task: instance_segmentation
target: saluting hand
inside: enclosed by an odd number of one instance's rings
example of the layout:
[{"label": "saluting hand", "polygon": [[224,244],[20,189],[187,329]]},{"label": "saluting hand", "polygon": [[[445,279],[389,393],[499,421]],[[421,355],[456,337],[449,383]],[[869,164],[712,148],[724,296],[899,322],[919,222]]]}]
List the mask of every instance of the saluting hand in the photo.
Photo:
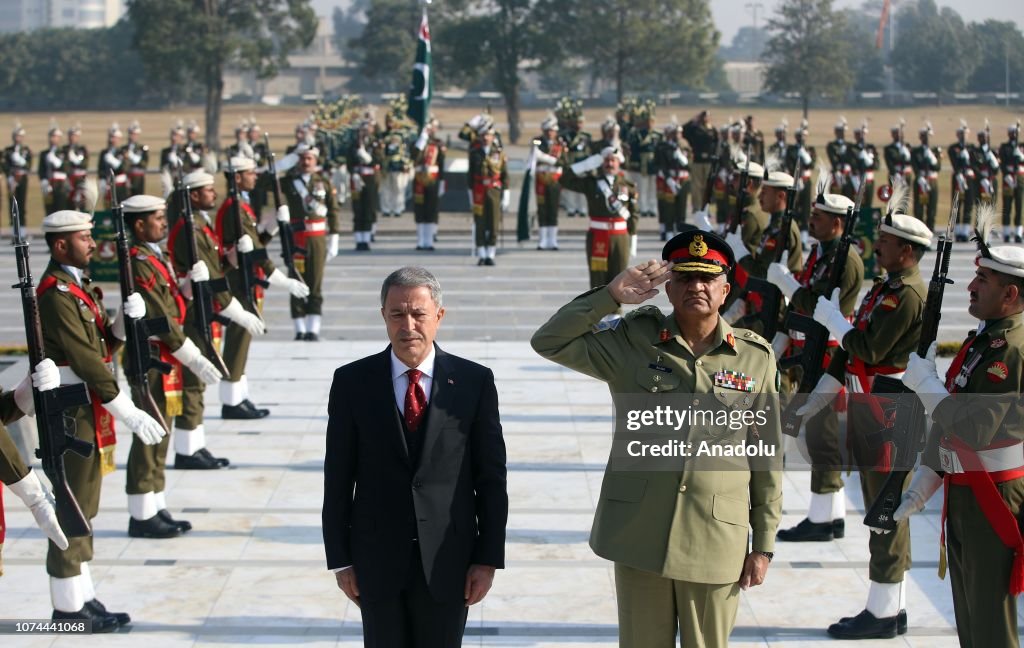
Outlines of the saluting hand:
[{"label": "saluting hand", "polygon": [[657,295],[659,292],[655,287],[667,281],[670,277],[670,265],[668,261],[661,261],[652,259],[638,265],[629,267],[613,279],[608,285],[608,291],[618,304],[639,304]]}]

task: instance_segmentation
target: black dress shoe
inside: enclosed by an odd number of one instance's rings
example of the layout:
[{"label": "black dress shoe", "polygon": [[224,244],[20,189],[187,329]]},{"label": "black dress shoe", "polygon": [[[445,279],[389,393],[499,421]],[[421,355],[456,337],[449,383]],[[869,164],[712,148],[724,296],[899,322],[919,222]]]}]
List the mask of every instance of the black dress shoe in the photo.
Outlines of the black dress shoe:
[{"label": "black dress shoe", "polygon": [[431,245],[424,248],[422,249],[425,251],[435,252],[435,247]]},{"label": "black dress shoe", "polygon": [[[906,634],[908,629],[908,621],[906,609],[900,609],[896,617],[896,631],[898,635]],[[856,617],[844,617],[839,620],[838,624],[833,624],[836,625],[850,623]]]},{"label": "black dress shoe", "polygon": [[319,334],[311,332],[307,332],[304,337],[305,341],[310,341],[315,342],[319,341]]},{"label": "black dress shoe", "polygon": [[197,454],[202,454],[206,458],[211,461],[215,462],[219,467],[226,467],[230,465],[230,461],[226,458],[220,457],[216,457],[212,455],[208,448],[204,447],[197,451]]},{"label": "black dress shoe", "polygon": [[241,404],[259,413],[260,417],[265,417],[270,414],[270,410],[266,408],[259,408],[250,400],[247,397]]},{"label": "black dress shoe", "polygon": [[487,258],[485,261],[484,265],[489,266],[495,266],[496,264],[494,259],[492,258]]},{"label": "black dress shoe", "polygon": [[174,519],[171,514],[167,509],[161,509],[156,515],[166,523],[176,526],[182,533],[192,530],[192,524],[188,521]]},{"label": "black dress shoe", "polygon": [[777,539],[781,541],[794,542],[818,542],[829,541],[845,535],[845,520],[835,520],[831,522],[815,523],[806,518],[796,526],[789,529],[778,530]]},{"label": "black dress shoe", "polygon": [[294,341],[303,341],[305,338],[305,334],[301,332],[297,332],[295,335]]},{"label": "black dress shoe", "polygon": [[205,447],[191,455],[175,454],[174,468],[181,470],[214,470],[223,467],[207,450],[205,453]]},{"label": "black dress shoe", "polygon": [[82,609],[76,612],[66,612],[54,610],[51,617],[52,621],[91,621],[92,625],[91,629],[92,633],[107,633],[112,632],[118,629],[120,625],[116,617],[108,614],[100,614],[93,612],[89,605],[85,604]]},{"label": "black dress shoe", "polygon": [[480,266],[482,266],[486,264],[486,259],[481,257],[482,258],[479,258],[477,265]]},{"label": "black dress shoe", "polygon": [[370,251],[370,247],[368,243],[364,242],[361,242],[356,244],[355,250],[358,251]]},{"label": "black dress shoe", "polygon": [[248,399],[236,405],[222,405],[222,419],[237,419],[241,420],[262,418],[270,414],[269,410],[256,408]]},{"label": "black dress shoe", "polygon": [[138,520],[134,518],[130,518],[128,533],[130,537],[137,538],[160,539],[174,538],[181,534],[181,530],[176,526],[165,521],[158,514],[146,520]]},{"label": "black dress shoe", "polygon": [[131,618],[127,613],[121,612],[109,612],[104,605],[97,599],[93,599],[85,603],[85,607],[98,614],[106,615],[114,617],[117,621],[119,625],[127,625],[131,623]]},{"label": "black dress shoe", "polygon": [[868,611],[864,610],[853,618],[833,624],[827,630],[829,635],[838,639],[884,639],[895,638],[898,632],[898,616],[878,618]]},{"label": "black dress shoe", "polygon": [[845,519],[840,518],[832,520],[833,532],[833,539],[841,539],[845,537]]}]

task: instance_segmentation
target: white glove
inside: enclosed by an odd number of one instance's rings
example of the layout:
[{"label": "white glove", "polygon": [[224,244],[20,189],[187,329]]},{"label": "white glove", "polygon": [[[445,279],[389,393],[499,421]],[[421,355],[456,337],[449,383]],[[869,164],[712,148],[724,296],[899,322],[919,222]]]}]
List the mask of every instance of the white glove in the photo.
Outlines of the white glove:
[{"label": "white glove", "polygon": [[786,333],[781,332],[777,332],[773,338],[771,344],[775,355],[777,359],[782,357],[789,347],[791,339]]},{"label": "white glove", "polygon": [[21,167],[26,166],[26,160],[24,156],[17,152],[13,152],[11,155],[11,160],[15,166]]},{"label": "white glove", "polygon": [[365,183],[362,178],[360,174],[356,174],[352,176],[352,184],[354,191],[358,192],[362,192],[365,187]]},{"label": "white glove", "polygon": [[675,179],[669,177],[664,179],[667,186],[673,195],[679,194],[680,187],[678,183]]},{"label": "white glove", "polygon": [[601,167],[603,163],[602,155],[594,154],[570,166],[573,173],[578,176]]},{"label": "white glove", "polygon": [[946,389],[943,381],[939,378],[935,361],[937,342],[932,342],[924,359],[916,353],[910,354],[906,370],[903,376],[902,381],[906,387],[916,393],[929,416],[931,416],[935,409],[949,394]]},{"label": "white glove", "polygon": [[638,235],[634,234],[630,236],[630,257],[636,257],[638,252]]},{"label": "white glove", "polygon": [[339,235],[335,233],[331,233],[328,239],[327,259],[331,260],[338,256],[339,250]]},{"label": "white glove", "polygon": [[52,360],[45,358],[35,366],[35,371],[25,377],[14,390],[14,398],[17,406],[25,415],[34,415],[34,408],[33,387],[40,392],[51,390],[60,385],[60,376],[58,368]]},{"label": "white glove", "polygon": [[189,279],[193,282],[202,282],[210,280],[209,270],[205,262],[199,259],[193,266],[189,273]]},{"label": "white glove", "polygon": [[54,544],[62,550],[66,550],[69,544],[68,540],[58,522],[55,510],[55,501],[53,496],[43,485],[34,471],[30,470],[26,476],[17,482],[6,485],[12,492],[17,495],[32,513],[37,525]]},{"label": "white glove", "polygon": [[62,161],[59,157],[54,149],[50,149],[50,150],[47,154],[47,161],[50,167],[55,168],[60,168],[62,165]]},{"label": "white glove", "polygon": [[122,163],[122,160],[116,157],[110,149],[104,155],[104,160],[110,168],[115,170],[119,169]]},{"label": "white glove", "polygon": [[167,157],[168,165],[172,167],[176,167],[181,166],[182,163],[180,157],[174,152],[170,152]]},{"label": "white glove", "polygon": [[268,281],[272,287],[287,289],[292,296],[300,299],[304,299],[308,296],[310,291],[308,286],[299,280],[289,278],[280,269],[275,269],[268,278]]},{"label": "white glove", "polygon": [[716,230],[716,226],[711,220],[710,215],[706,208],[694,214],[695,225],[704,231],[713,232]]},{"label": "white glove", "polygon": [[46,179],[40,179],[40,186],[43,194],[48,196],[51,192],[51,187],[49,181]]},{"label": "white glove", "polygon": [[241,327],[254,337],[262,335],[266,333],[266,329],[265,324],[260,317],[246,310],[237,299],[232,298],[228,306],[221,310],[222,315]]},{"label": "white glove", "polygon": [[286,223],[290,221],[290,213],[289,206],[285,204],[277,208],[275,213],[277,221],[281,223]]},{"label": "white glove", "polygon": [[172,356],[189,369],[205,384],[218,384],[222,378],[220,370],[212,363],[204,357],[198,347],[189,338],[185,338],[184,344],[176,350],[172,352]]},{"label": "white glove", "polygon": [[483,125],[485,117],[481,114],[479,114],[471,118],[466,124],[475,131],[476,131]]},{"label": "white glove", "polygon": [[421,152],[425,148],[429,138],[429,136],[425,128],[421,130],[415,144],[415,148]]},{"label": "white glove", "polygon": [[438,199],[444,196],[446,192],[446,181],[442,179],[439,183],[438,194]]},{"label": "white glove", "polygon": [[144,300],[138,292],[132,292],[123,305],[123,311],[129,318],[137,320],[145,318],[146,312],[146,308]]},{"label": "white glove", "polygon": [[843,388],[843,384],[830,374],[827,373],[822,375],[817,384],[810,394],[808,394],[807,401],[796,411],[796,415],[803,417],[805,421],[815,415],[830,404],[835,398],[839,391]]},{"label": "white glove", "polygon": [[855,327],[842,315],[839,298],[840,290],[837,286],[833,291],[831,299],[827,299],[823,296],[819,296],[813,314],[813,319],[827,328],[832,336],[842,345],[843,337]]},{"label": "white glove", "polygon": [[369,165],[372,161],[372,156],[367,152],[365,148],[361,146],[356,152],[356,156],[361,163],[365,165]]},{"label": "white glove", "polygon": [[550,165],[554,165],[558,162],[557,158],[540,150],[535,147],[534,156],[535,154],[535,159],[539,162]]},{"label": "white glove", "polygon": [[769,266],[767,272],[767,278],[769,282],[778,286],[780,290],[785,296],[787,300],[791,300],[794,294],[801,286],[786,265],[788,258],[788,251],[783,251],[782,262],[772,262]]},{"label": "white glove", "polygon": [[314,214],[318,217],[323,218],[327,216],[328,212],[327,206],[322,203],[317,203],[314,209]]},{"label": "white glove", "polygon": [[166,431],[159,423],[143,410],[136,407],[126,393],[122,391],[112,400],[103,404],[104,408],[111,413],[118,422],[122,423],[146,445],[156,445],[166,435]]},{"label": "white glove", "polygon": [[726,241],[732,249],[737,262],[743,258],[751,254],[744,243],[740,234],[736,232],[731,232],[726,235],[725,239]]},{"label": "white glove", "polygon": [[805,166],[809,166],[812,162],[810,154],[801,146],[799,152],[801,163]]},{"label": "white glove", "polygon": [[898,523],[906,519],[911,515],[924,509],[927,502],[943,483],[943,479],[929,467],[923,465],[916,467],[909,486],[902,496],[901,503],[894,513],[893,519]]},{"label": "white glove", "polygon": [[276,235],[279,229],[279,223],[277,217],[278,210],[274,212],[263,212],[260,216],[257,226],[257,231],[261,234],[268,234],[270,237]]},{"label": "white glove", "polygon": [[722,316],[725,321],[731,325],[746,315],[746,303],[744,299],[737,299],[727,311]]},{"label": "white glove", "polygon": [[253,252],[254,248],[254,244],[252,238],[248,234],[244,234],[237,240],[237,251],[242,254],[247,254]]},{"label": "white glove", "polygon": [[502,192],[501,203],[500,205],[502,213],[508,211],[511,201],[511,195],[510,190],[507,189]]},{"label": "white glove", "polygon": [[142,159],[142,155],[133,151],[128,151],[127,155],[128,155],[129,160],[132,165],[139,165]]}]

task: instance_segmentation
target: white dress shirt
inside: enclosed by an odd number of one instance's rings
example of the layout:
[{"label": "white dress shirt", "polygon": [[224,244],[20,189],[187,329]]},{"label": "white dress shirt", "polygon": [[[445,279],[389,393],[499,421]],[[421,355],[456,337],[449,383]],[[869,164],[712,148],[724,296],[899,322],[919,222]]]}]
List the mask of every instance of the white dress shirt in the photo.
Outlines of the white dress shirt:
[{"label": "white dress shirt", "polygon": [[[400,413],[404,416],[405,399],[410,379],[406,373],[410,368],[398,358],[392,349],[391,354],[391,371],[396,404]],[[435,349],[432,347],[428,355],[421,364],[414,368],[421,371],[420,383],[429,404],[434,370],[435,354]]]}]

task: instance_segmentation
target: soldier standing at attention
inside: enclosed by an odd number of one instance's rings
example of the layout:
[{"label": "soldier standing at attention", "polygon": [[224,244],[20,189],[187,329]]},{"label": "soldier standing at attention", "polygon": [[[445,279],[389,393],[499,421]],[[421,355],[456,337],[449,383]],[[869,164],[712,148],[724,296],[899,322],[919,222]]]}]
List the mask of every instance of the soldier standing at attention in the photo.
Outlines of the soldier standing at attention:
[{"label": "soldier standing at attention", "polygon": [[122,156],[128,163],[129,189],[129,196],[145,194],[145,178],[148,161],[149,146],[140,144],[138,140],[141,133],[141,126],[137,120],[133,120],[128,128],[128,143],[123,147]]},{"label": "soldier standing at attention", "polygon": [[[566,142],[567,149],[564,163],[570,165],[587,158],[592,153],[593,139],[590,133],[584,131],[585,120],[581,105],[574,105],[572,111],[564,117],[569,128],[564,129],[563,138]],[[573,191],[565,190],[560,194],[568,217],[586,216],[586,200],[583,195]]]},{"label": "soldier standing at attention", "polygon": [[[3,172],[7,178],[7,185],[10,196],[16,199],[21,209],[20,215],[23,225],[26,202],[28,181],[32,160],[32,153],[29,147],[24,144],[25,130],[19,123],[12,131],[12,144],[4,149],[2,163]],[[9,199],[7,209],[12,208]]]},{"label": "soldier standing at attention", "polygon": [[87,149],[81,142],[81,126],[76,124],[70,128],[67,134],[68,142],[62,151],[62,156],[67,162],[68,168],[70,193],[69,200],[72,207],[82,211],[86,210],[84,191],[84,184],[88,174],[89,153]]},{"label": "soldier standing at attention", "polygon": [[484,123],[477,132],[478,139],[470,149],[468,179],[468,184],[471,192],[474,221],[475,241],[479,265],[495,266],[496,248],[502,213],[509,208],[511,198],[508,182],[507,162],[504,150],[495,142],[496,134],[492,123]]},{"label": "soldier standing at attention", "polygon": [[745,152],[749,146],[751,161],[763,165],[765,160],[765,144],[763,132],[754,127],[754,115],[747,115],[744,119],[744,135],[742,145]]},{"label": "soldier standing at attention", "polygon": [[378,195],[378,173],[381,167],[380,148],[374,136],[374,123],[370,118],[360,122],[358,133],[348,152],[347,162],[351,175],[351,193],[354,216],[354,224],[355,251],[369,251],[375,225]]},{"label": "soldier standing at attention", "polygon": [[675,120],[664,129],[664,137],[659,143],[655,153],[655,166],[657,170],[657,181],[659,224],[661,240],[666,241],[674,237],[676,233],[682,231],[682,225],[686,223],[687,203],[690,193],[690,150],[681,146],[680,137],[683,128]]},{"label": "soldier standing at attention", "polygon": [[846,141],[847,121],[845,117],[841,117],[834,127],[835,139],[829,142],[826,147],[826,151],[833,177],[832,186],[838,193],[852,199],[856,193],[851,175],[854,167],[854,157],[851,148]]},{"label": "soldier standing at attention", "polygon": [[[782,510],[782,462],[756,464],[745,458],[729,464],[730,470],[691,468],[668,469],[616,466],[614,453],[605,472],[589,543],[597,555],[614,562],[620,648],[672,648],[679,634],[683,646],[726,647],[736,618],[740,591],[763,583],[774,552],[774,535]],[[661,261],[651,260],[626,269],[605,286],[588,291],[561,308],[532,336],[531,345],[540,355],[559,364],[607,383],[617,412],[627,411],[639,392],[649,404],[656,398],[693,398],[712,393],[716,405],[731,403],[739,409],[777,411],[777,370],[770,344],[750,331],[735,330],[718,315],[730,287],[726,276],[734,263],[729,246],[715,234],[695,229],[673,237],[664,247]],[[729,430],[690,428],[686,434],[691,443],[710,438],[731,444],[755,438],[777,447],[782,440],[777,416],[766,416],[766,424]],[[673,311],[667,316],[656,306],[644,306],[620,318],[614,314],[624,304],[640,304],[658,294],[657,286],[664,284]],[[613,445],[625,447],[631,437],[620,415],[615,425]],[[751,379],[741,386],[725,377],[738,374]]]},{"label": "soldier standing at attention", "polygon": [[784,162],[785,169],[792,171],[797,187],[797,220],[801,235],[802,244],[804,248],[808,248],[808,226],[811,209],[813,188],[812,175],[817,159],[814,147],[805,145],[809,126],[807,120],[803,120],[800,126],[794,133],[795,145],[790,148]]},{"label": "soldier standing at attention", "polygon": [[[979,203],[996,205],[998,200],[1000,160],[996,156],[989,140],[988,124],[985,128],[977,133],[977,144],[972,151],[974,153],[973,164],[976,180],[976,198]],[[1011,238],[1015,232],[1009,219],[1003,221],[1003,229],[1002,233],[1004,242],[1010,242]]]},{"label": "soldier standing at attention", "polygon": [[[115,191],[119,203],[124,201],[128,197],[129,187],[124,150],[121,145],[122,133],[117,123],[113,123],[108,131],[107,146],[100,154],[97,169],[100,191],[109,210],[111,203],[110,191]],[[114,174],[114,187],[109,186],[111,170]]]},{"label": "soldier standing at attention", "polygon": [[559,136],[559,128],[555,116],[550,116],[541,123],[542,134],[535,146],[536,171],[535,180],[535,190],[539,236],[538,250],[558,250],[558,216],[560,201],[561,186],[559,180],[563,172],[562,166],[567,150],[566,142]]},{"label": "soldier standing at attention", "polygon": [[200,126],[194,120],[189,122],[186,132],[186,138],[183,153],[180,154],[185,166],[185,173],[203,168],[205,149],[204,145],[199,139],[201,132]]},{"label": "soldier standing at attention", "polygon": [[48,133],[49,148],[41,153],[38,164],[38,174],[46,215],[59,211],[64,211],[69,204],[70,189],[69,180],[69,170],[70,166],[63,154],[60,144],[63,133],[57,125],[52,125]]},{"label": "soldier standing at attention", "polygon": [[412,164],[405,130],[400,127],[398,122],[392,113],[385,115],[385,132],[380,135],[381,164],[380,173],[381,177],[379,189],[381,214],[385,217],[400,217],[404,210],[406,189],[409,181],[409,174]]},{"label": "soldier standing at attention", "polygon": [[999,146],[999,157],[1003,180],[1002,221],[1005,226],[1011,224],[1011,210],[1015,234],[1014,242],[1020,243],[1024,234],[1024,222],[1022,222],[1022,204],[1024,204],[1024,149],[1019,140],[1020,121],[1008,127],[1008,140]]},{"label": "soldier standing at attention", "polygon": [[976,201],[976,174],[973,166],[974,154],[973,145],[967,142],[967,137],[970,131],[965,121],[961,120],[960,125],[956,132],[956,140],[948,149],[948,155],[952,169],[951,188],[951,197],[959,192],[962,201],[954,234],[958,241],[966,241],[972,229],[973,207]]},{"label": "soldier standing at attention", "polygon": [[652,126],[656,106],[650,100],[637,105],[631,121],[632,126],[625,140],[624,153],[627,159],[628,178],[636,185],[639,201],[638,212],[641,217],[654,217],[657,212],[656,169],[654,163],[655,152],[662,135]]},{"label": "soldier standing at attention", "polygon": [[440,200],[444,195],[446,190],[445,172],[444,168],[447,149],[442,140],[436,136],[440,122],[432,116],[426,123],[413,148],[414,170],[413,200],[414,206],[414,216],[417,227],[417,251],[434,251],[434,243],[439,222]]},{"label": "soldier standing at attention", "polygon": [[852,179],[855,190],[855,194],[862,182],[865,186],[861,208],[870,211],[873,205],[875,172],[879,167],[879,161],[876,147],[872,144],[867,143],[865,139],[868,132],[867,120],[864,120],[860,126],[853,131],[855,140],[851,148],[851,153],[853,160],[853,166],[856,176]]},{"label": "soldier standing at attention", "polygon": [[929,146],[929,138],[933,131],[930,123],[926,123],[919,130],[920,145],[913,149],[911,155],[911,163],[915,176],[915,188],[913,192],[913,201],[914,217],[925,222],[930,229],[934,230],[938,201],[938,173],[941,168],[941,148]]}]

